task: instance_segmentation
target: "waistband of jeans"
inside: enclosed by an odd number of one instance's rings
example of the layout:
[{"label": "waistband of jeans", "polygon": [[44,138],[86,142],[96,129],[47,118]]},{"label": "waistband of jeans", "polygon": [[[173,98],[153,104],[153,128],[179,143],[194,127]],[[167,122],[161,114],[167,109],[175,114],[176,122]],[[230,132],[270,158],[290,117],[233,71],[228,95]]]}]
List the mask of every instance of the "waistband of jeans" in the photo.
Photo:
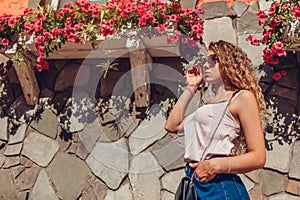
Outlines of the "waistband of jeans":
[{"label": "waistband of jeans", "polygon": [[[227,155],[213,155],[211,156],[207,159],[219,158],[223,157],[227,157]],[[185,159],[185,161],[187,164],[190,163],[195,163],[199,162],[199,161],[187,159]]]}]

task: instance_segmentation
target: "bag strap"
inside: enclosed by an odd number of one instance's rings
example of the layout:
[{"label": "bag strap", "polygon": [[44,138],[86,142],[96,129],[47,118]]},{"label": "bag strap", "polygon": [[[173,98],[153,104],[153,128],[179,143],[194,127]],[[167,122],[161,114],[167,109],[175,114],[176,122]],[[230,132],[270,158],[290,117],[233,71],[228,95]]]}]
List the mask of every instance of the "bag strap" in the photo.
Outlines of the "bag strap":
[{"label": "bag strap", "polygon": [[[203,159],[203,157],[207,151],[209,146],[210,146],[212,142],[218,128],[221,123],[221,122],[224,117],[226,113],[227,109],[229,106],[234,97],[240,90],[237,91],[233,93],[233,94],[226,105],[226,106],[218,123],[215,129],[214,130],[212,137],[211,137],[209,142],[208,145],[207,144],[204,150],[200,159],[201,162]],[[192,182],[195,175],[195,171],[194,171],[191,177],[191,182]]]}]

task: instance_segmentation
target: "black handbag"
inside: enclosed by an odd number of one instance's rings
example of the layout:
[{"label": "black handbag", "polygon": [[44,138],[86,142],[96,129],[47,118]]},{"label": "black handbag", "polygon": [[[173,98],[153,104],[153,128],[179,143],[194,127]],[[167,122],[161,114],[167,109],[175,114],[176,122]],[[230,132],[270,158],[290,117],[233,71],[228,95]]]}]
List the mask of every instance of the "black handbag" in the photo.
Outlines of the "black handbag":
[{"label": "black handbag", "polygon": [[[183,177],[180,182],[175,194],[175,200],[199,200],[199,198],[197,195],[194,185],[193,181],[195,174],[195,170],[194,172],[191,177],[191,178],[187,176]],[[209,143],[208,144],[204,150],[202,156],[204,155],[208,148],[211,144],[214,136],[225,114],[228,107],[236,93],[237,92],[235,92],[230,99],[226,106],[221,118],[220,119],[213,133],[213,135],[210,139]],[[202,160],[203,158],[199,159]]]},{"label": "black handbag", "polygon": [[191,180],[191,178],[187,176],[186,176],[182,178],[175,194],[175,200],[197,200],[199,199],[197,195],[196,190],[195,191],[193,180]]}]

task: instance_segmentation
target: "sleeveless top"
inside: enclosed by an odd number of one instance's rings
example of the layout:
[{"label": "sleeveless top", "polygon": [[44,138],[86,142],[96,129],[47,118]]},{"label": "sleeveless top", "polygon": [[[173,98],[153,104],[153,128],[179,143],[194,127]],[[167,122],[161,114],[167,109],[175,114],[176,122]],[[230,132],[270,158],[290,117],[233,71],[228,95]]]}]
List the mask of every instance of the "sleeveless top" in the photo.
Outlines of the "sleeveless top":
[{"label": "sleeveless top", "polygon": [[[184,158],[190,160],[194,161],[198,161],[203,160],[208,158],[212,155],[230,155],[231,151],[234,146],[233,142],[240,134],[240,126],[239,126],[230,112],[228,107],[226,107],[241,91],[239,91],[230,101],[226,101],[208,104],[204,105],[200,107],[186,118],[184,125],[185,149],[185,153]],[[225,111],[224,117],[220,123],[213,138],[212,137],[213,133],[217,126],[223,115],[224,111]],[[207,146],[212,138],[212,142],[208,148]],[[205,151],[206,147],[208,149]]]}]

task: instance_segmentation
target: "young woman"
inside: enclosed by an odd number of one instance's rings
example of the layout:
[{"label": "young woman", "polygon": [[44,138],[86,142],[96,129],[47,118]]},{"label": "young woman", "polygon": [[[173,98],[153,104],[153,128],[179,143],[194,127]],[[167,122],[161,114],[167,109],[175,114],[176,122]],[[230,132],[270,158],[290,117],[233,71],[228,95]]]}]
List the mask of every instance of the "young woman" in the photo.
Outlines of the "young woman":
[{"label": "young woman", "polygon": [[[211,42],[208,49],[206,62],[202,67],[202,73],[198,72],[195,67],[188,69],[186,76],[187,86],[170,113],[164,128],[170,132],[176,132],[184,130],[185,138],[185,153],[184,158],[187,163],[186,168],[186,174],[191,177],[194,172],[194,184],[198,195],[200,199],[218,200],[225,199],[239,200],[240,199],[250,199],[245,187],[240,179],[236,174],[244,173],[264,167],[266,156],[264,138],[261,120],[262,115],[265,110],[265,105],[263,97],[250,60],[245,53],[237,46],[221,40],[217,42]],[[216,95],[205,105],[200,107],[188,116],[184,116],[185,111],[190,101],[196,92],[203,79],[209,84],[212,84]],[[233,152],[240,149],[242,143],[246,144],[246,151],[242,154],[237,155]]]}]

